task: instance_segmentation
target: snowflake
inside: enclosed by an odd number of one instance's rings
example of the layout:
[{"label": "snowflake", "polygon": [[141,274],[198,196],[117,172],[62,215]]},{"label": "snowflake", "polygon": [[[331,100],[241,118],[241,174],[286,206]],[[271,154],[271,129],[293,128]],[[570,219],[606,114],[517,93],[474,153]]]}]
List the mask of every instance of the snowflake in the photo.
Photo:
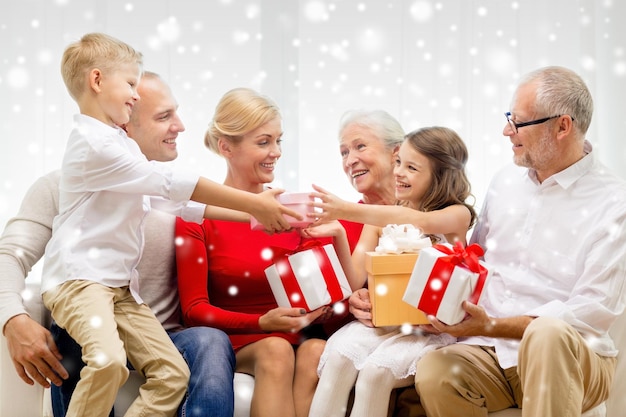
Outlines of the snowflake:
[{"label": "snowflake", "polygon": [[384,48],[384,37],[382,31],[372,28],[368,28],[361,32],[358,37],[358,44],[360,48],[363,52],[370,53],[377,53]]},{"label": "snowflake", "polygon": [[95,329],[100,328],[102,325],[103,321],[101,316],[93,316],[90,320],[89,322],[91,327]]},{"label": "snowflake", "polygon": [[344,313],[346,309],[345,304],[341,302],[338,302],[333,305],[333,310],[334,314],[340,315]]},{"label": "snowflake", "polygon": [[93,247],[88,250],[88,255],[87,255],[89,259],[96,259],[100,258],[100,252],[99,248]]},{"label": "snowflake", "polygon": [[304,8],[304,12],[305,18],[311,22],[316,23],[327,21],[329,17],[327,7],[325,3],[321,1],[311,1],[306,4]]},{"label": "snowflake", "polygon": [[167,20],[162,22],[157,25],[157,32],[159,35],[160,39],[166,42],[171,43],[179,39],[180,35],[180,27],[176,18],[172,16],[167,19]]},{"label": "snowflake", "polygon": [[95,356],[95,362],[100,365],[102,366],[106,364],[108,361],[108,356],[103,352],[98,352]]},{"label": "snowflake", "polygon": [[29,73],[25,68],[21,67],[14,67],[8,71],[7,76],[7,84],[11,87],[17,90],[22,89],[27,86],[30,82],[30,77]]},{"label": "snowflake", "polygon": [[402,334],[407,335],[413,333],[413,327],[412,325],[408,323],[405,323],[401,325],[400,330]]},{"label": "snowflake", "polygon": [[237,45],[242,45],[246,43],[250,40],[250,35],[248,32],[240,30],[235,30],[233,34],[233,42]]},{"label": "snowflake", "polygon": [[384,296],[388,293],[388,289],[387,285],[383,284],[378,284],[380,285],[377,285],[375,290],[376,294],[380,296]]},{"label": "snowflake", "polygon": [[301,299],[301,295],[298,293],[292,293],[290,297],[289,298],[294,304],[299,302]]},{"label": "snowflake", "polygon": [[24,289],[21,293],[21,296],[22,298],[25,302],[30,300],[32,299],[34,294],[33,293],[32,291],[28,289]]},{"label": "snowflake", "polygon": [[268,248],[264,248],[261,252],[261,258],[264,260],[271,260],[273,256],[273,252],[272,249]]},{"label": "snowflake", "polygon": [[613,69],[615,75],[622,77],[626,75],[626,62],[622,61],[619,61],[614,64]]},{"label": "snowflake", "polygon": [[430,288],[434,291],[439,291],[442,289],[443,285],[442,280],[438,278],[435,278],[429,281]]},{"label": "snowflake", "polygon": [[584,56],[580,59],[580,62],[583,68],[588,71],[593,71],[596,67],[596,63],[595,59],[594,59],[588,55]]},{"label": "snowflake", "polygon": [[414,20],[418,22],[426,22],[432,19],[434,11],[429,1],[420,1],[415,2],[410,8],[410,13]]}]

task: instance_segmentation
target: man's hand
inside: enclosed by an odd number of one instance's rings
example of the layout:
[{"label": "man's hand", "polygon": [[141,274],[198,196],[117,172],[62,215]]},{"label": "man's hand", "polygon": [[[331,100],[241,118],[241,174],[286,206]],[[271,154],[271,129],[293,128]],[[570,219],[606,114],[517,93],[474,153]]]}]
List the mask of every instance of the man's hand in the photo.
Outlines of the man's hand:
[{"label": "man's hand", "polygon": [[464,300],[462,307],[468,313],[462,322],[454,325],[446,325],[430,314],[428,318],[431,324],[432,328],[427,325],[421,327],[424,331],[438,333],[446,333],[456,337],[479,336],[487,336],[491,334],[491,328],[494,322],[487,315],[483,308]]},{"label": "man's hand", "polygon": [[366,326],[370,327],[374,327],[372,321],[372,315],[371,310],[372,306],[370,300],[369,293],[368,289],[364,288],[360,288],[352,293],[349,299],[349,309],[353,316]]},{"label": "man's hand", "polygon": [[35,381],[46,388],[50,388],[50,382],[58,386],[62,384],[62,379],[68,378],[69,374],[60,361],[63,357],[59,352],[50,332],[26,314],[21,314],[11,318],[5,325],[4,334],[7,340],[8,349],[17,373],[23,381],[32,386]]},{"label": "man's hand", "polygon": [[446,325],[433,316],[428,316],[431,325],[421,325],[420,327],[423,331],[428,332],[447,333],[455,337],[483,336],[499,338],[504,338],[521,340],[526,327],[530,324],[535,317],[529,316],[517,316],[502,318],[497,318],[489,317],[483,308],[468,301],[464,301],[462,305],[467,314],[463,321],[454,325]]}]

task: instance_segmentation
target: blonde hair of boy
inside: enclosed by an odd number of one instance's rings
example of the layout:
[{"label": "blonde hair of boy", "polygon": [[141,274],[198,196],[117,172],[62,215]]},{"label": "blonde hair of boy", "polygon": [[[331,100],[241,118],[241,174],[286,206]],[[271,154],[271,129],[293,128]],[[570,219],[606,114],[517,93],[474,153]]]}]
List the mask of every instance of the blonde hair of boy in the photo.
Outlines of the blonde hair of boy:
[{"label": "blonde hair of boy", "polygon": [[272,99],[248,88],[237,88],[229,91],[221,98],[216,108],[214,116],[205,135],[205,145],[212,151],[219,155],[218,141],[221,137],[232,143],[238,143],[245,134],[276,118],[281,116],[279,108]]},{"label": "blonde hair of boy", "polygon": [[92,69],[97,68],[104,73],[114,70],[122,64],[137,64],[141,71],[143,64],[142,54],[127,44],[113,37],[103,33],[90,33],[83,36],[80,40],[69,45],[63,53],[61,64],[61,73],[67,89],[72,98],[77,101],[85,91],[88,85],[87,75]]}]

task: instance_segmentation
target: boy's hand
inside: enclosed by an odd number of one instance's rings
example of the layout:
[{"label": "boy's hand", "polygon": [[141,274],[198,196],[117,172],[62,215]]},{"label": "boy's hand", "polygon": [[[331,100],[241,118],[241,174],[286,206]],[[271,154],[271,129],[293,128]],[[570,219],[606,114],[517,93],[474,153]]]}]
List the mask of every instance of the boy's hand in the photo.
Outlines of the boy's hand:
[{"label": "boy's hand", "polygon": [[280,204],[276,196],[284,192],[284,190],[278,189],[269,189],[257,195],[258,203],[255,207],[251,207],[250,212],[256,219],[260,223],[264,226],[265,230],[269,233],[282,232],[290,229],[291,226],[283,215],[288,215],[299,220],[303,219],[299,213]]}]

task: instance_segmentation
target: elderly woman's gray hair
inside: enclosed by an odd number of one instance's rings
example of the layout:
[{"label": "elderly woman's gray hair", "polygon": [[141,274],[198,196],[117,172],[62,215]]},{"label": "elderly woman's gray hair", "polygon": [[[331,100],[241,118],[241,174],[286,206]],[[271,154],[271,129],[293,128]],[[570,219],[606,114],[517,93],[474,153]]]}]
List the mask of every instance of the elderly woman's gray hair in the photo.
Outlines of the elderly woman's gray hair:
[{"label": "elderly woman's gray hair", "polygon": [[340,120],[339,131],[339,138],[341,138],[345,129],[352,125],[357,125],[369,129],[376,134],[376,136],[385,142],[385,146],[389,149],[393,149],[401,144],[404,139],[405,133],[400,124],[395,118],[385,111],[381,110],[350,110],[343,114]]}]

